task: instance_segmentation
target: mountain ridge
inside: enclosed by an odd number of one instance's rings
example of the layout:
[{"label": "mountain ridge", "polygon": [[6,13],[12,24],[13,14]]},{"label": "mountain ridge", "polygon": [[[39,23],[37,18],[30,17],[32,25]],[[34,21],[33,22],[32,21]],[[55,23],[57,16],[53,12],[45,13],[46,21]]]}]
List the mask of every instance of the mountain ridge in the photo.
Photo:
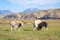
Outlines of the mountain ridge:
[{"label": "mountain ridge", "polygon": [[31,12],[36,12],[40,10],[41,9],[35,8],[28,8],[30,9],[26,9],[22,12],[26,13]]},{"label": "mountain ridge", "polygon": [[60,19],[60,9],[51,9],[49,10],[42,10],[35,12],[22,13],[18,13],[6,15],[1,19],[21,19],[25,20],[26,19],[30,20],[37,19]]},{"label": "mountain ridge", "polygon": [[10,14],[15,13],[9,10],[0,10],[0,14]]}]

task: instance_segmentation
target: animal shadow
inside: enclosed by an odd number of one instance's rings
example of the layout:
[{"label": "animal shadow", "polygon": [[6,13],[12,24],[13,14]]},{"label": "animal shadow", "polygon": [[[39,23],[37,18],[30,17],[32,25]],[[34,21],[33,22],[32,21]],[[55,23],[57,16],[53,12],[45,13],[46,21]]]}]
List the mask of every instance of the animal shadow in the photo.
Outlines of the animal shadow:
[{"label": "animal shadow", "polygon": [[26,31],[33,31],[31,30],[23,30]]},{"label": "animal shadow", "polygon": [[6,31],[11,31],[9,30],[3,30]]}]

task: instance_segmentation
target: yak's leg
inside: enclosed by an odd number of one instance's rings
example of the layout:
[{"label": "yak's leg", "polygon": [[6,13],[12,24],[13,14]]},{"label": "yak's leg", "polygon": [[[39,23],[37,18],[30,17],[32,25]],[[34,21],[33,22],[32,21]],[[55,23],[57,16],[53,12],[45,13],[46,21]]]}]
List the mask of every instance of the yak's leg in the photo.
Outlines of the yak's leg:
[{"label": "yak's leg", "polygon": [[21,31],[19,27],[18,30],[19,31]]},{"label": "yak's leg", "polygon": [[33,27],[33,32],[36,28],[34,27],[36,27],[35,23],[33,23],[34,29]]},{"label": "yak's leg", "polygon": [[14,30],[16,30],[16,27],[14,27]]},{"label": "yak's leg", "polygon": [[13,25],[15,26],[13,27],[16,32],[17,25]]},{"label": "yak's leg", "polygon": [[38,27],[38,24],[37,26],[35,23],[33,31],[34,29],[35,31]]},{"label": "yak's leg", "polygon": [[21,31],[20,28],[22,26],[18,26],[18,31]]},{"label": "yak's leg", "polygon": [[11,32],[13,29],[11,25],[11,27]]},{"label": "yak's leg", "polygon": [[11,27],[11,32],[13,30],[14,26],[12,24]]},{"label": "yak's leg", "polygon": [[16,31],[16,27],[14,27],[14,31]]}]

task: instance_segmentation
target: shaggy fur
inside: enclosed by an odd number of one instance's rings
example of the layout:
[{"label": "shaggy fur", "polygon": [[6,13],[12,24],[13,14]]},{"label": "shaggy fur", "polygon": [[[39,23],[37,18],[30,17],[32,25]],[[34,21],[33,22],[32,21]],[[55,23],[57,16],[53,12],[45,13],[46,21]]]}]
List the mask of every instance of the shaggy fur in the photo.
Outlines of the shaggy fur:
[{"label": "shaggy fur", "polygon": [[9,24],[11,25],[11,32],[13,28],[14,29],[18,28],[20,31],[20,27],[24,25],[23,24],[21,21],[13,21]]},{"label": "shaggy fur", "polygon": [[[34,27],[36,27],[37,30],[41,30],[43,26],[44,27],[45,27],[47,31],[47,27],[48,23],[46,22],[42,22],[38,24],[38,27],[35,26],[35,23],[33,23]],[[35,28],[34,29],[35,31]]]},{"label": "shaggy fur", "polygon": [[41,30],[43,26],[44,27],[47,28],[47,24],[48,26],[47,22],[40,22],[42,23],[38,24],[37,30]]}]

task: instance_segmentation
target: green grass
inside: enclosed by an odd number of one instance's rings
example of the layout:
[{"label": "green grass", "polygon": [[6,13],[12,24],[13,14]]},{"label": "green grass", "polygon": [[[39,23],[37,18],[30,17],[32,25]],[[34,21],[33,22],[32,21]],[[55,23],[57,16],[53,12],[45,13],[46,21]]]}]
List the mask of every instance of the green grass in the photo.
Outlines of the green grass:
[{"label": "green grass", "polygon": [[47,32],[43,26],[42,30],[39,31],[35,30],[37,31],[33,31],[33,27],[34,28],[32,24],[26,24],[22,27],[20,29],[22,30],[20,31],[19,32],[17,28],[14,32],[14,30],[12,31],[10,31],[10,25],[8,24],[0,24],[0,40],[60,40],[60,21],[58,20],[54,21],[56,20],[46,20],[48,21],[44,20],[42,20],[48,22],[48,30]]}]

